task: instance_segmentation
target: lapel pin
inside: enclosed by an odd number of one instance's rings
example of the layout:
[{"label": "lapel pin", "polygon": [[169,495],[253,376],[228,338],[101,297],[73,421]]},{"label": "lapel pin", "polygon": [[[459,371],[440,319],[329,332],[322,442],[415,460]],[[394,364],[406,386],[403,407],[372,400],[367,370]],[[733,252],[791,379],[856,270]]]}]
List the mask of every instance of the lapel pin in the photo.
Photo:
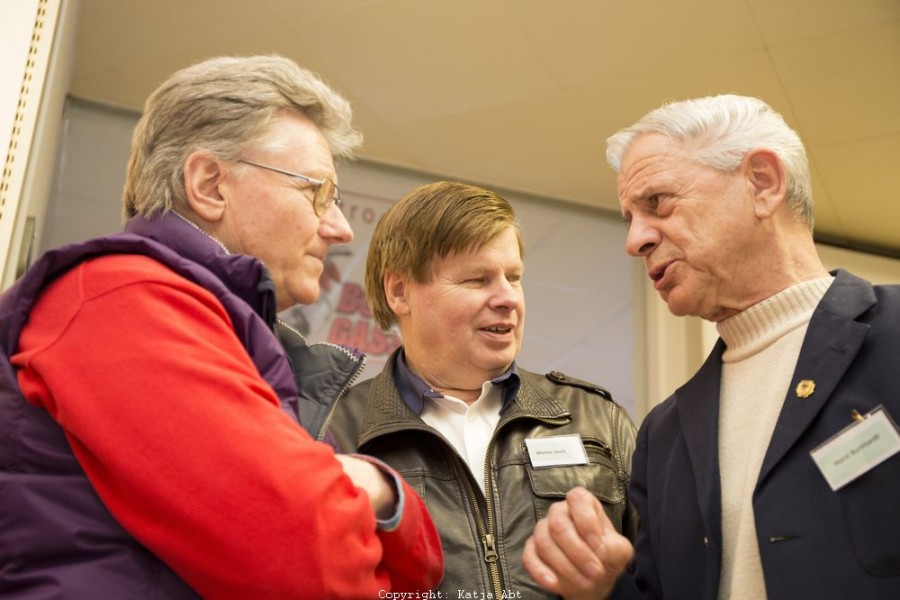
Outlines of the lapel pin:
[{"label": "lapel pin", "polygon": [[797,385],[795,391],[797,397],[803,399],[808,398],[814,393],[815,389],[815,384],[813,380],[801,380]]}]

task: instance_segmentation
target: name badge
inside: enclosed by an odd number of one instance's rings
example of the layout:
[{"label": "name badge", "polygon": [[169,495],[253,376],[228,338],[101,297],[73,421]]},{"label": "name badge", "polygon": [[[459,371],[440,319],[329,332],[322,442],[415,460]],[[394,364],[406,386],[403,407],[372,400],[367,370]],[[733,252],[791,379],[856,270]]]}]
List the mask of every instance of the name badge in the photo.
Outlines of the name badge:
[{"label": "name badge", "polygon": [[587,464],[587,456],[580,433],[539,438],[527,438],[525,442],[531,463],[534,468]]},{"label": "name badge", "polygon": [[813,450],[810,454],[833,491],[836,491],[859,477],[900,451],[900,433],[884,407],[880,405],[865,416],[855,415],[856,421]]}]

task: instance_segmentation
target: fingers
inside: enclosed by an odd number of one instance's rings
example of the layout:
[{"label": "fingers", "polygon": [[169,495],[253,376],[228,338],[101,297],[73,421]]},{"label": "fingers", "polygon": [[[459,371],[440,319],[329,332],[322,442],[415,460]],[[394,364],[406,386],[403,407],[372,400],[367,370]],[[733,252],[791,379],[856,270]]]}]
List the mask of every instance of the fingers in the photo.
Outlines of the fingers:
[{"label": "fingers", "polygon": [[[580,534],[572,517],[570,507],[567,502],[557,502],[550,507],[546,518],[539,521],[529,542],[532,548],[529,558],[532,574],[538,582],[554,592],[559,593],[568,588],[586,589],[592,587],[594,580],[603,570],[599,559],[594,551]],[[597,536],[596,544],[600,547],[600,540]],[[582,515],[579,520],[587,521]]]},{"label": "fingers", "polygon": [[[527,540],[523,557],[523,563],[526,569],[539,584],[550,592],[566,596],[568,591],[575,589],[585,590],[593,587],[593,581],[582,573],[576,564],[557,543],[551,530],[550,532],[549,518],[539,521],[532,536]],[[585,547],[588,556],[592,555],[590,549]]]},{"label": "fingers", "polygon": [[565,502],[568,508],[568,513],[578,536],[586,543],[595,554],[599,553],[602,543],[602,539],[606,532],[614,530],[600,502],[583,487],[575,487],[567,493]]},{"label": "fingers", "polygon": [[583,488],[575,488],[567,494],[566,500],[553,504],[545,518],[538,522],[532,536],[526,544],[523,562],[528,571],[543,588],[568,598],[585,597],[602,597],[609,593],[618,577],[631,559],[633,552],[630,542],[615,530],[598,500]]},{"label": "fingers", "polygon": [[630,542],[616,530],[599,501],[585,489],[580,487],[571,489],[565,498],[573,523],[579,535],[598,557],[604,569],[618,574],[624,570],[633,557],[633,548]]},{"label": "fingers", "polygon": [[604,537],[603,542],[603,546],[599,555],[606,569],[618,576],[625,570],[633,558],[634,550],[630,541],[616,531],[611,534]]},{"label": "fingers", "polygon": [[523,563],[526,569],[533,578],[537,582],[548,591],[559,594],[559,580],[551,568],[546,565],[541,559],[535,544],[533,535],[526,542],[523,554]]}]

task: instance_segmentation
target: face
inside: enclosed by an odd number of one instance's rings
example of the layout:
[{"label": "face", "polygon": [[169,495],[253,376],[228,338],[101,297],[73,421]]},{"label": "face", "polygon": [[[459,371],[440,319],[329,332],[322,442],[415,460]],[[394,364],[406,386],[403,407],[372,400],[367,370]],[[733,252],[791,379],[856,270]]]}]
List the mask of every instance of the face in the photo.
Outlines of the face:
[{"label": "face", "polygon": [[[217,235],[232,252],[255,256],[265,264],[275,284],[278,311],[294,305],[313,303],[320,294],[319,280],[324,268],[324,258],[332,244],[352,242],[353,232],[339,207],[332,205],[321,218],[316,215],[311,202],[316,186],[285,175],[243,164],[242,172],[227,178],[223,187],[226,203],[226,218]],[[307,117],[297,114],[284,114],[273,127],[277,139],[284,142],[282,150],[252,150],[244,158],[313,178],[337,180],[330,149],[318,128]]]},{"label": "face", "polygon": [[748,306],[741,274],[746,272],[758,241],[753,231],[755,226],[753,198],[748,180],[740,172],[724,173],[691,160],[680,144],[661,134],[651,133],[639,136],[624,156],[617,182],[621,209],[628,228],[626,247],[628,253],[642,259],[655,288],[674,315],[694,315],[718,322]]},{"label": "face", "polygon": [[433,279],[428,283],[417,283],[408,278],[402,278],[402,298],[388,296],[397,314],[408,363],[412,369],[438,391],[479,390],[483,383],[504,372],[516,357],[521,346],[525,313],[522,279],[524,268],[515,229],[509,227],[479,249],[448,256],[433,263]]}]

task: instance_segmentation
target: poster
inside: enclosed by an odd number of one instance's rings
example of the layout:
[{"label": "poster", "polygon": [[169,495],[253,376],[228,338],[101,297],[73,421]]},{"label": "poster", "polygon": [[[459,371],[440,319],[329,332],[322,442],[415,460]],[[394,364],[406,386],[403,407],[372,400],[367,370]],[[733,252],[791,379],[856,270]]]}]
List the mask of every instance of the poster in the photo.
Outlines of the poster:
[{"label": "poster", "polygon": [[364,285],[365,267],[368,248],[376,223],[395,200],[389,198],[342,189],[343,211],[354,232],[354,240],[349,244],[332,246],[326,259],[325,269],[320,280],[321,295],[315,304],[292,307],[279,315],[283,320],[303,334],[310,343],[326,342],[356,348],[366,355],[366,366],[358,381],[370,378],[378,374],[390,353],[400,345],[399,331],[384,332],[374,323],[366,299]]}]

